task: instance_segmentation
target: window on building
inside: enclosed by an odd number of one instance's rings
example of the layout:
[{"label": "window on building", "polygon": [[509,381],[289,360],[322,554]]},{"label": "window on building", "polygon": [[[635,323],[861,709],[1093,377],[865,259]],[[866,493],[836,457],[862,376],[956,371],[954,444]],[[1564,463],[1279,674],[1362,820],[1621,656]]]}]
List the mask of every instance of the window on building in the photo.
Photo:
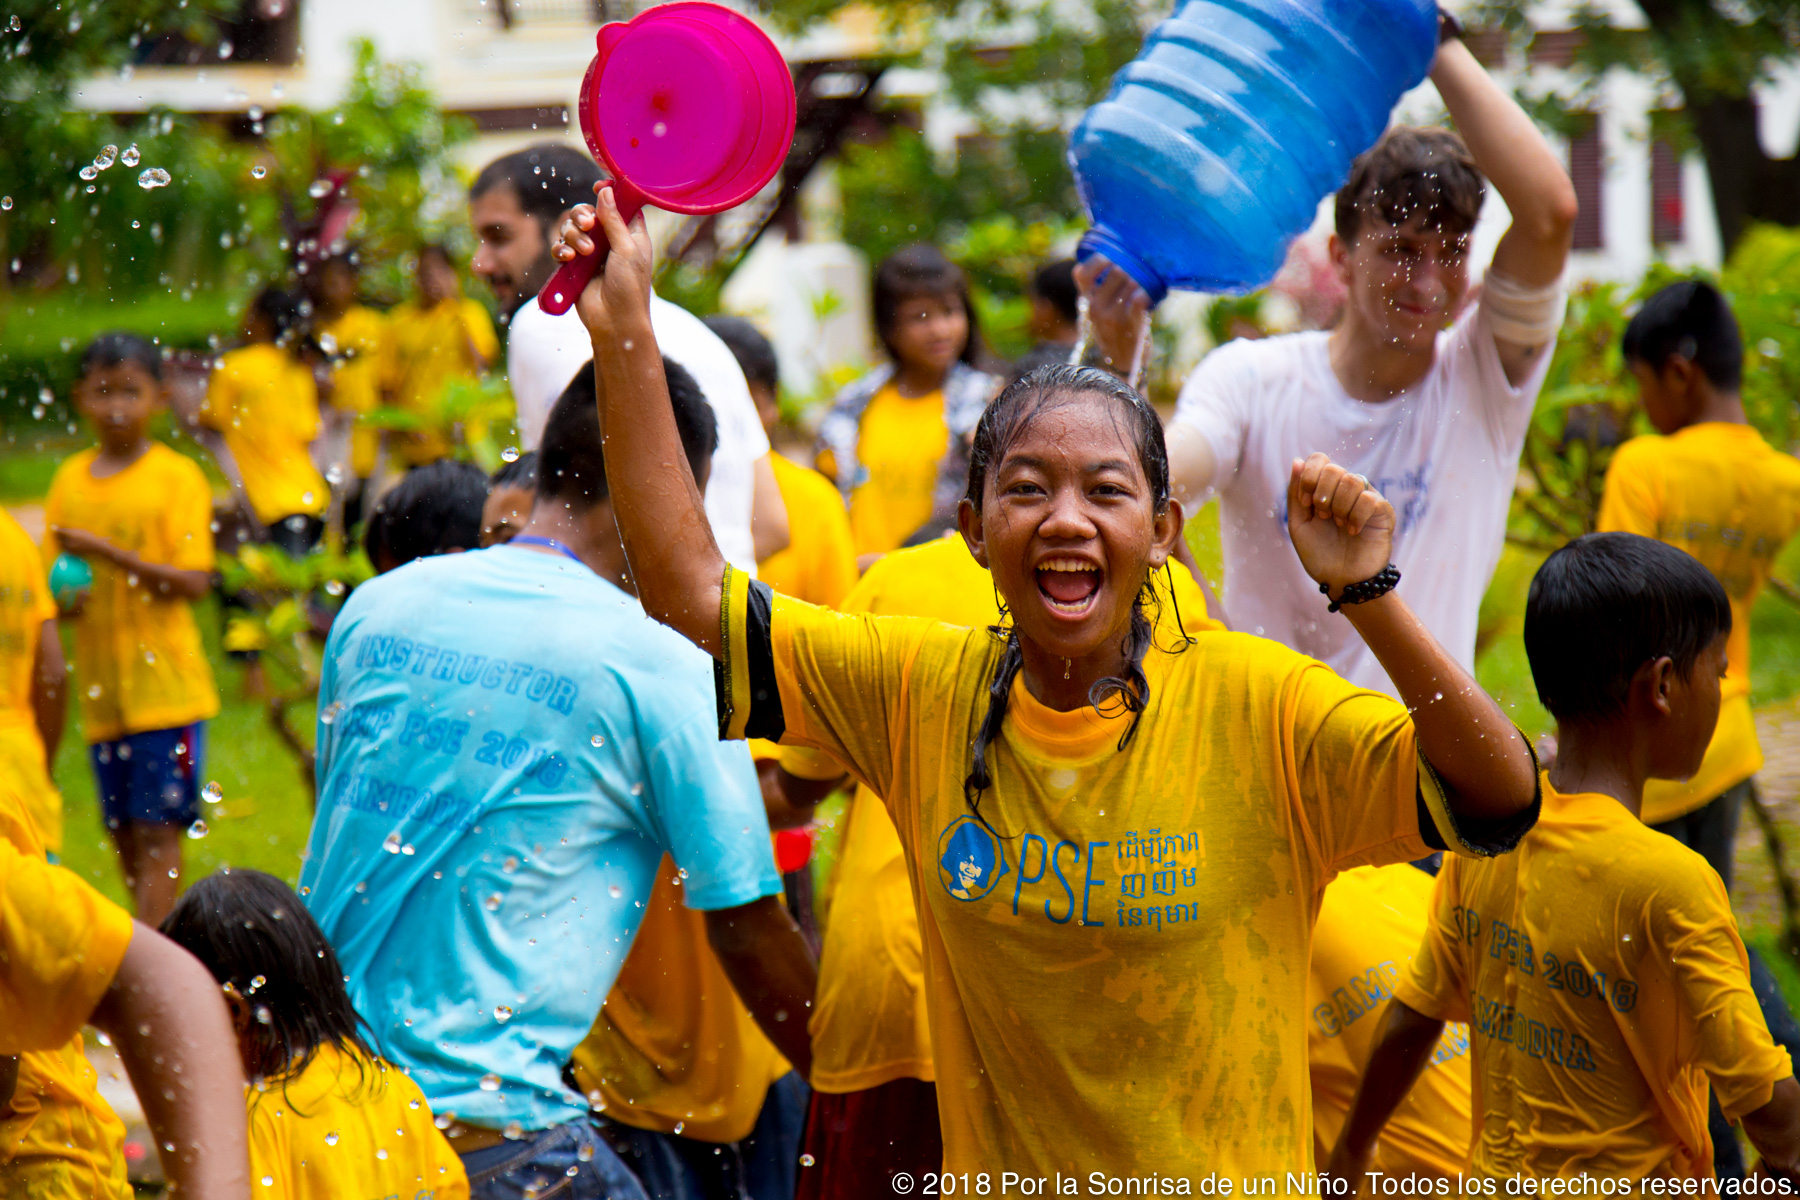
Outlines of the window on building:
[{"label": "window on building", "polygon": [[1650,168],[1651,230],[1652,243],[1657,246],[1678,245],[1684,241],[1684,206],[1681,157],[1675,147],[1666,140],[1656,139],[1651,142]]},{"label": "window on building", "polygon": [[1604,166],[1598,118],[1589,116],[1583,129],[1570,138],[1568,150],[1569,174],[1575,190],[1579,211],[1574,227],[1572,248],[1576,250],[1601,250],[1604,246],[1603,207]]}]

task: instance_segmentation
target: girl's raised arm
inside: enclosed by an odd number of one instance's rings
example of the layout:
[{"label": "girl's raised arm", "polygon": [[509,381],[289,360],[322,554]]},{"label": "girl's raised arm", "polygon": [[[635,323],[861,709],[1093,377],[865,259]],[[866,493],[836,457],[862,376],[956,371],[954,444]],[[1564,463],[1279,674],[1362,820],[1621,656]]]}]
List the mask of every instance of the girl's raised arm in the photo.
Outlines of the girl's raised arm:
[{"label": "girl's raised arm", "polygon": [[[578,206],[562,224],[562,241],[553,250],[560,262],[610,246],[609,256],[578,299],[576,308],[591,337],[610,501],[642,604],[649,615],[670,626],[717,658],[721,655],[720,619],[724,558],[717,547],[679,437],[667,391],[663,363],[651,328],[650,307],[653,253],[641,214],[627,226],[620,215],[608,183],[598,185],[598,207]],[[590,237],[597,224],[602,237]]]}]

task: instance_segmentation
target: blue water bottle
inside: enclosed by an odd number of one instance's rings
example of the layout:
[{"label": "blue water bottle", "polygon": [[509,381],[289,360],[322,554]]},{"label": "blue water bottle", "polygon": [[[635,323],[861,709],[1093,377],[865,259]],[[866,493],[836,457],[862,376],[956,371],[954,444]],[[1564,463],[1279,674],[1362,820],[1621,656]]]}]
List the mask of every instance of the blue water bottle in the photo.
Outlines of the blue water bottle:
[{"label": "blue water bottle", "polygon": [[1423,79],[1437,50],[1439,21],[1433,0],[1185,0],[1151,34],[1139,56],[1116,75],[1107,98],[1089,110],[1070,137],[1069,159],[1092,227],[1082,240],[1079,257],[1100,253],[1127,271],[1156,303],[1172,288],[1240,293],[1266,284],[1280,268],[1289,241],[1312,225],[1320,198],[1342,185],[1354,157],[1377,141],[1399,96]]}]

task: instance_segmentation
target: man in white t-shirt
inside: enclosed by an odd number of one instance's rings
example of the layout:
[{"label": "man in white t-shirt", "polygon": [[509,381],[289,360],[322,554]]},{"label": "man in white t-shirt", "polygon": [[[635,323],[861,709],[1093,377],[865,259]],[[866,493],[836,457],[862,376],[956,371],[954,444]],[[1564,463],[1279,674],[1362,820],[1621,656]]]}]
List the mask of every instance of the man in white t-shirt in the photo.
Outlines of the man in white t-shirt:
[{"label": "man in white t-shirt", "polygon": [[[1472,670],[1479,603],[1501,552],[1519,456],[1564,308],[1561,281],[1576,212],[1574,190],[1558,158],[1522,109],[1480,68],[1449,19],[1431,76],[1462,137],[1437,129],[1395,128],[1358,160],[1337,199],[1331,258],[1349,296],[1336,329],[1226,344],[1207,356],[1186,383],[1167,434],[1173,490],[1189,513],[1213,493],[1220,498],[1225,571],[1224,607],[1232,628],[1269,637],[1326,662],[1351,682],[1393,693],[1391,682],[1342,614],[1333,614],[1286,545],[1286,496],[1293,462],[1319,450],[1367,478],[1394,504],[1398,521],[1393,559],[1409,606],[1464,667]],[[1097,258],[1081,268],[1102,348],[1111,362],[1130,362],[1146,301],[1134,284]],[[1513,222],[1498,244],[1479,299],[1469,305],[1468,250],[1485,191],[1484,172],[1508,206]]]},{"label": "man in white t-shirt", "polygon": [[[470,215],[480,244],[471,269],[486,281],[508,315],[507,366],[522,447],[535,449],[549,411],[577,371],[591,359],[590,339],[573,309],[559,318],[542,312],[534,297],[557,267],[549,251],[562,213],[577,204],[594,202],[593,189],[604,173],[592,160],[570,147],[546,142],[502,157],[484,167],[470,187]],[[740,368],[730,350],[701,320],[675,305],[655,297],[651,312],[659,347],[695,377],[718,421],[719,443],[703,500],[722,552],[733,564],[753,575],[756,563],[788,545],[788,519],[768,457],[771,449]]]}]

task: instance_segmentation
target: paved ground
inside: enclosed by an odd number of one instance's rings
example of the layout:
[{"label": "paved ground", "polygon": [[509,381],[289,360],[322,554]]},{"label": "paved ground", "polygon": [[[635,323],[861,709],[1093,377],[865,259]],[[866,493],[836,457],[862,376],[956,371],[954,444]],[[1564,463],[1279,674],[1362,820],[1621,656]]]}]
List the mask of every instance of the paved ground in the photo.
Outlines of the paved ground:
[{"label": "paved ground", "polygon": [[[1800,698],[1756,711],[1757,732],[1766,757],[1764,767],[1757,777],[1764,804],[1771,810],[1786,847],[1790,874],[1800,881]],[[1760,825],[1747,812],[1740,823],[1736,851],[1734,905],[1741,926],[1748,930],[1781,927],[1783,915],[1765,838]]]}]

